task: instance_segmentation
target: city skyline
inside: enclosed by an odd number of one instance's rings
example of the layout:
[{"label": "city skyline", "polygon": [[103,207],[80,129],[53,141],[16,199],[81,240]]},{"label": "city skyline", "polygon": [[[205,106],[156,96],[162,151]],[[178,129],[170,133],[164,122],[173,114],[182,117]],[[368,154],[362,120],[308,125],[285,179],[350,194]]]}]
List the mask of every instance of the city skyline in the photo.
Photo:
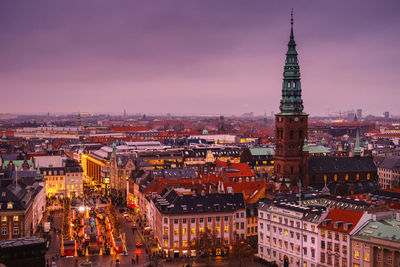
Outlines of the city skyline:
[{"label": "city skyline", "polygon": [[218,114],[269,113],[278,112],[285,52],[290,30],[290,9],[294,8],[294,29],[301,68],[304,110],[312,116],[328,114],[334,111],[362,108],[364,114],[382,114],[385,110],[396,115],[396,75],[400,70],[396,62],[400,57],[396,47],[400,38],[396,28],[400,21],[396,14],[397,1],[390,1],[384,6],[375,1],[363,1],[363,6],[343,1],[333,3],[307,2],[289,2],[282,4],[264,1],[247,3],[238,1],[200,2],[172,1],[164,3],[113,2],[99,1],[97,5],[86,2],[63,1],[57,2],[42,1],[38,3],[0,3],[0,29],[3,34],[0,43],[0,80],[3,103],[0,113],[36,113],[80,111],[94,113],[122,113],[125,108],[128,113]]}]

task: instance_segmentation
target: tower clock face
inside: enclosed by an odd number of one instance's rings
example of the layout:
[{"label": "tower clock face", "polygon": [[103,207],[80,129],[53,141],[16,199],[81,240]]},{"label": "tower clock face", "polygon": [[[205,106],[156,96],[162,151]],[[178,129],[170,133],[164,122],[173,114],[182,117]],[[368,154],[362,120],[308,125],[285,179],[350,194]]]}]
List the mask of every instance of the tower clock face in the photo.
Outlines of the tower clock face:
[{"label": "tower clock face", "polygon": [[295,121],[297,122],[299,119],[298,117],[295,117],[294,120]]}]

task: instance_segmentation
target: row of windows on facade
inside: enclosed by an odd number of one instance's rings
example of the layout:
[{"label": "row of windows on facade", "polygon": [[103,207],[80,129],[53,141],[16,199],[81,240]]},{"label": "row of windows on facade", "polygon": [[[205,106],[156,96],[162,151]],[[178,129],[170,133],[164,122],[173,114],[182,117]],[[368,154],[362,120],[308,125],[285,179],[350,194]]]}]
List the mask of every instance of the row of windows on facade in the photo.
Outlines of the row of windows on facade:
[{"label": "row of windows on facade", "polygon": [[[13,209],[13,204],[15,203],[11,202],[8,202],[7,205],[7,209]],[[1,202],[0,204],[0,210],[1,208]]]},{"label": "row of windows on facade", "polygon": [[379,175],[380,177],[389,178],[393,176],[393,178],[400,177],[398,175],[394,175],[390,173],[381,173],[383,172],[379,173]]},{"label": "row of windows on facade", "polygon": [[[62,181],[64,180],[64,176],[56,176],[48,177],[47,175],[46,180],[49,181],[58,181],[58,180]],[[82,175],[75,174],[77,175],[73,174],[69,176],[75,176],[77,177]],[[74,181],[73,178],[72,181]]]},{"label": "row of windows on facade", "polygon": [[[290,233],[290,238],[294,238],[294,233],[293,231],[289,231],[285,229],[279,228],[278,231],[280,235],[289,236]],[[264,233],[260,232],[260,241],[263,242],[263,234]],[[300,240],[300,233],[296,233],[296,236],[297,240]],[[303,238],[304,242],[307,242],[307,235],[303,235]],[[315,244],[315,238],[313,237],[311,237],[311,243],[314,244]],[[276,227],[273,227],[274,233],[276,233]],[[269,225],[267,225],[267,231],[269,231]],[[269,242],[269,236],[268,238],[268,244]],[[260,226],[261,228],[261,225]]]},{"label": "row of windows on facade", "polygon": [[232,177],[232,181],[235,182],[242,182],[244,180],[247,182],[251,181],[253,182],[255,181],[255,177],[254,176],[252,177],[247,177],[244,179],[241,178],[243,177],[233,178]]},{"label": "row of windows on facade", "polygon": [[[219,222],[221,219],[220,215],[215,217],[207,217],[207,222],[212,222],[212,219],[215,218],[216,222]],[[242,213],[236,213],[236,218],[244,218],[244,212],[240,212]],[[205,218],[201,217],[199,219],[198,217],[199,223],[203,223]],[[186,218],[182,218],[184,219],[181,219],[183,224],[186,224],[188,220]],[[196,221],[196,218],[191,218],[190,220],[193,225]],[[178,224],[180,219],[173,219],[174,223],[174,224]],[[224,216],[224,221],[228,221],[229,220],[229,216]],[[168,218],[164,218],[164,224],[168,224]]]},{"label": "row of windows on facade", "polygon": [[[188,242],[187,240],[183,240],[182,243],[182,247],[188,247]],[[173,245],[174,243],[174,248],[178,248],[179,246],[179,241],[174,241]],[[169,243],[168,240],[164,240],[164,247],[169,247]],[[229,239],[228,238],[224,238],[224,240],[223,238],[224,244],[228,244],[229,243]],[[194,246],[195,244],[195,240],[194,238],[191,242],[191,245]]]},{"label": "row of windows on facade", "polygon": [[[301,249],[300,245],[296,245],[293,243],[288,243],[287,241],[283,242],[282,243],[282,240],[277,241],[280,243],[276,243],[276,239],[273,244],[274,246],[278,246],[277,244],[280,244],[279,245],[279,248],[284,248],[287,250],[291,249],[290,250],[291,252],[295,252],[298,254],[300,253],[300,249]],[[308,249],[307,247],[303,247],[303,255],[307,256],[308,254]],[[315,258],[315,249],[313,248],[311,248],[311,258]],[[260,252],[263,252],[263,248],[264,247],[260,246]]]},{"label": "row of windows on facade", "polygon": [[[281,217],[273,216],[272,219],[274,222],[278,222],[279,220],[279,224],[290,225],[291,227],[295,227],[294,226],[295,221],[284,218],[284,219]],[[304,230],[308,230],[308,225],[307,223],[303,223],[303,228]],[[316,231],[315,225],[311,225],[311,231],[314,232]],[[300,229],[300,221],[296,221],[296,227]],[[266,214],[266,219],[269,220],[270,220],[271,217],[270,214]],[[262,212],[260,212],[260,217],[263,218],[264,218],[264,213]],[[260,229],[263,229],[263,223],[260,222]],[[267,229],[269,232],[269,225],[267,225]],[[281,229],[280,227],[279,229]]]},{"label": "row of windows on facade", "polygon": [[[7,222],[8,219],[7,216],[1,216],[1,222]],[[18,222],[19,220],[19,216],[13,216],[13,220],[14,222]]]},{"label": "row of windows on facade", "polygon": [[[333,250],[335,252],[340,253],[340,244],[329,242],[321,241],[321,249],[325,249],[325,247],[328,251],[332,251]],[[342,254],[348,255],[347,254],[348,250],[346,245],[342,245]]]},{"label": "row of windows on facade", "polygon": [[[183,235],[187,235],[188,233],[187,228],[182,228],[181,230],[181,234]],[[215,232],[218,233],[222,232],[221,231],[221,227],[220,226],[216,226],[215,228]],[[193,226],[190,231],[191,235],[195,235],[196,234],[196,230]],[[164,227],[164,235],[168,235],[169,233],[169,229],[166,227]],[[174,234],[175,236],[179,235],[179,230],[178,228],[174,228]],[[229,232],[229,226],[224,226],[224,232],[227,233]],[[204,231],[204,227],[199,227],[199,233],[203,233]],[[212,231],[212,227],[207,227],[207,228],[210,232]],[[243,222],[241,226],[244,228],[244,225]]]},{"label": "row of windows on facade", "polygon": [[[62,170],[56,171],[58,170],[55,170],[51,171],[43,171],[43,175],[45,176],[49,176],[64,175],[64,171]],[[77,173],[68,173],[70,177],[71,176],[79,176],[83,173],[79,172],[75,172]]]},{"label": "row of windows on facade", "polygon": [[[384,259],[386,264],[391,265],[392,265],[393,261],[393,259],[391,255],[385,255]],[[360,260],[360,251],[356,250],[355,250],[353,255],[354,259]],[[369,262],[370,260],[370,253],[366,252],[364,252],[364,261]],[[376,261],[378,262],[382,262],[382,254],[378,252],[376,255]],[[355,262],[354,267],[360,267],[360,266],[357,262],[356,264]]]},{"label": "row of windows on facade", "polygon": [[[277,128],[276,133],[277,140],[278,139],[283,139],[284,133],[284,132],[283,128]],[[295,140],[295,132],[294,130],[290,130],[289,133],[289,138],[293,140],[294,138]],[[298,139],[302,140],[304,138],[303,135],[303,130],[299,130],[297,134],[298,134]]]},{"label": "row of windows on facade", "polygon": [[[255,161],[255,164],[258,165],[267,165],[268,164],[268,161]],[[274,162],[272,159],[270,162],[269,160],[269,164],[274,164]]]},{"label": "row of windows on facade", "polygon": [[[13,227],[13,235],[19,235],[19,227]],[[2,232],[1,230],[2,235],[7,235],[7,227],[2,227]]]},{"label": "row of windows on facade", "polygon": [[257,226],[253,227],[252,225],[252,227],[248,227],[247,230],[247,234],[250,234],[257,233]]},{"label": "row of windows on facade", "polygon": [[[334,239],[338,241],[340,240],[340,234],[337,232],[335,232],[334,235],[335,238]],[[327,238],[331,240],[333,235],[331,231],[327,231]],[[322,238],[326,238],[325,230],[321,230],[321,236]],[[347,241],[347,236],[346,234],[342,234],[342,241]]]},{"label": "row of windows on facade", "polygon": [[[277,256],[277,251],[273,250],[272,252],[273,258],[276,258]],[[279,257],[280,261],[283,261],[283,257],[285,257],[281,254],[283,253],[279,253]],[[267,253],[269,257],[271,255],[271,251],[268,247],[267,249]],[[260,253],[263,254],[264,248],[262,247],[260,247]],[[303,267],[307,267],[308,265],[306,261],[304,261],[303,266]],[[290,263],[293,263],[294,262],[293,257],[290,257]],[[311,267],[315,267],[316,265],[311,263],[310,266]]]},{"label": "row of windows on facade", "polygon": [[[334,264],[335,266],[339,266],[340,262],[340,257],[335,257],[331,257],[334,255],[327,254],[323,252],[321,252],[320,257],[320,261],[321,263],[325,263],[325,261],[328,265],[332,265],[333,263],[333,258],[334,258]],[[346,267],[348,266],[347,262],[347,258],[342,258],[342,267]]]},{"label": "row of windows on facade", "polygon": [[[59,184],[46,184],[46,188],[54,188],[58,189],[56,188],[64,189],[64,184],[60,184],[60,186],[57,185]],[[72,190],[76,189],[83,188],[83,185],[82,184],[78,184],[76,185],[67,185],[67,189],[72,189]]]}]

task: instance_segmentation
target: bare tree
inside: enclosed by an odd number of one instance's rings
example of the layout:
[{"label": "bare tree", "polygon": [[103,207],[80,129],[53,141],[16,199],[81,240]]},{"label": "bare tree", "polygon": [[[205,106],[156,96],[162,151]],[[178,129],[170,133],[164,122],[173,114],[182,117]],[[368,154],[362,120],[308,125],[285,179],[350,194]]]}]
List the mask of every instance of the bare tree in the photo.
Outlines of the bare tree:
[{"label": "bare tree", "polygon": [[222,247],[222,243],[220,238],[218,238],[215,232],[211,232],[207,227],[206,230],[201,233],[200,234],[198,238],[194,239],[194,241],[190,247],[192,249],[196,251],[196,255],[195,259],[197,260],[200,256],[202,257],[206,257],[207,259],[207,266],[210,266],[211,258],[216,250],[217,249],[221,249]]},{"label": "bare tree", "polygon": [[232,249],[230,253],[230,259],[231,263],[237,263],[239,267],[240,265],[241,267],[246,261],[247,263],[252,260],[254,255],[254,251],[250,244],[244,240],[243,239],[239,239],[233,244]]}]

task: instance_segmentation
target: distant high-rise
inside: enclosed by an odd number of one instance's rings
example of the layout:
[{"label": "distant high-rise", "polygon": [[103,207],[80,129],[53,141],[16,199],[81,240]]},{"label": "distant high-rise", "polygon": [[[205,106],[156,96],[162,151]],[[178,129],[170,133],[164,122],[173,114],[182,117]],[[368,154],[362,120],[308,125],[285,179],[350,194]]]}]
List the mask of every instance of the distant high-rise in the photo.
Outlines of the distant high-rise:
[{"label": "distant high-rise", "polygon": [[350,111],[348,112],[347,113],[347,118],[346,120],[350,122],[353,122],[355,118],[356,114],[354,111]]},{"label": "distant high-rise", "polygon": [[362,109],[357,109],[357,113],[356,111],[357,117],[360,121],[362,117]]},{"label": "distant high-rise", "polygon": [[385,113],[384,111],[384,115],[383,113],[385,119],[389,119],[389,112],[387,111]]}]

